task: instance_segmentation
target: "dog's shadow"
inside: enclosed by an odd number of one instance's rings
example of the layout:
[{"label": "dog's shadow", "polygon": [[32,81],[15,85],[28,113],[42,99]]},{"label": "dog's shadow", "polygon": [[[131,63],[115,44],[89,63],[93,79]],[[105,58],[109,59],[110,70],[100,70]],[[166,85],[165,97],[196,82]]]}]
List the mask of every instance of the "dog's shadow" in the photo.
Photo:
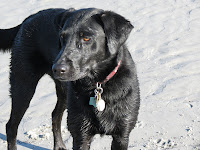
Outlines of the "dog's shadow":
[{"label": "dog's shadow", "polygon": [[[17,140],[17,145],[20,145],[27,148],[37,150],[51,150],[46,148],[45,148],[28,143],[24,142],[23,142],[19,140]],[[7,140],[6,137],[7,136],[1,133],[0,134],[0,139],[1,139],[5,141]]]}]

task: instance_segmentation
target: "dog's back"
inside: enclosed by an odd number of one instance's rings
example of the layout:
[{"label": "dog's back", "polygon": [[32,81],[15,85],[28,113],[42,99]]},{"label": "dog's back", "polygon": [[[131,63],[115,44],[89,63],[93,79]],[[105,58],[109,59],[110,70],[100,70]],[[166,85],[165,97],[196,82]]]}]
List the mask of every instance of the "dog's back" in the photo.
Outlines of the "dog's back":
[{"label": "dog's back", "polygon": [[[0,49],[4,51],[11,50],[11,48],[13,48],[17,50],[16,47],[19,47],[20,44],[28,47],[27,48],[27,49],[31,47],[40,51],[41,53],[43,50],[46,56],[47,52],[51,48],[55,50],[55,45],[60,45],[56,42],[60,42],[58,40],[60,25],[59,27],[59,22],[57,22],[56,17],[60,14],[66,11],[65,9],[48,9],[39,12],[30,16],[24,20],[21,24],[15,27],[8,29],[0,29]],[[56,37],[53,39],[51,38]]]}]

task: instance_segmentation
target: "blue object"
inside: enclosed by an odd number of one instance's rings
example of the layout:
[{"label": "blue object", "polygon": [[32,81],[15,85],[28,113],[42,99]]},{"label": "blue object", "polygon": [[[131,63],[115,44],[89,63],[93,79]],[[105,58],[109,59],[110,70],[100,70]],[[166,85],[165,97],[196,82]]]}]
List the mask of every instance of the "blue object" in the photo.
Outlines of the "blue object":
[{"label": "blue object", "polygon": [[89,105],[94,105],[92,106],[97,107],[96,104],[96,97],[90,97]]}]

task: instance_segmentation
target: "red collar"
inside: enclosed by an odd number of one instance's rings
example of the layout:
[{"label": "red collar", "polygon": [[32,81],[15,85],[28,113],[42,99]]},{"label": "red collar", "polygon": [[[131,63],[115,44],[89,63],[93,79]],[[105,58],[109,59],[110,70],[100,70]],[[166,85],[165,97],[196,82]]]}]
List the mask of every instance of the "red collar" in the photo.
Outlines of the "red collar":
[{"label": "red collar", "polygon": [[118,64],[115,68],[106,78],[103,82],[97,82],[100,84],[104,84],[112,78],[116,73],[117,72],[122,60],[121,59],[118,63]]}]

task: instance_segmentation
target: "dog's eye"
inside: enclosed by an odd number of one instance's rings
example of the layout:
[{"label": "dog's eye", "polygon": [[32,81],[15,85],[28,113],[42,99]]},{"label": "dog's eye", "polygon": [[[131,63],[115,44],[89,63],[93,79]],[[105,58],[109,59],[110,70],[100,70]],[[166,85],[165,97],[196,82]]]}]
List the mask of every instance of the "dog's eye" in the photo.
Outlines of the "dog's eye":
[{"label": "dog's eye", "polygon": [[83,40],[86,41],[90,41],[90,38],[88,38],[84,37]]}]

